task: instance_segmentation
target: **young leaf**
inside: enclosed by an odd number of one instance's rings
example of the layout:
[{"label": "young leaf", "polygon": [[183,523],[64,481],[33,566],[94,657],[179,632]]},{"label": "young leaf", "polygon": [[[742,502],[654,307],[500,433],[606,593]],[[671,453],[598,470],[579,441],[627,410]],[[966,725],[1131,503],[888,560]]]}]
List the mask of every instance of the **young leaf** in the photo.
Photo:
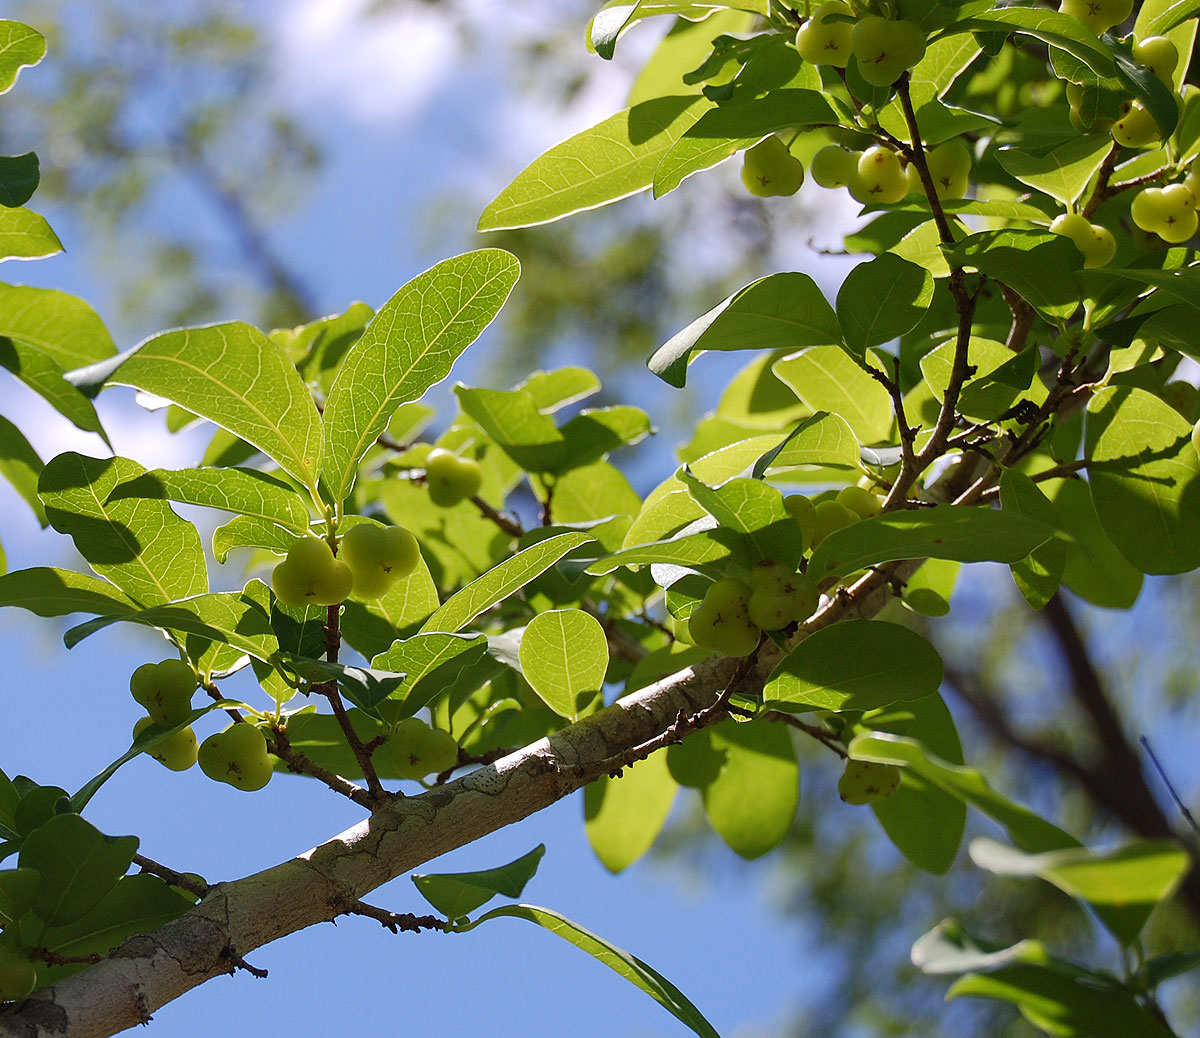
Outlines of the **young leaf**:
[{"label": "young leaf", "polygon": [[489,911],[466,926],[458,928],[460,933],[473,928],[490,919],[504,917],[523,918],[544,928],[568,941],[594,957],[654,999],[701,1038],[721,1038],[715,1030],[688,999],[671,983],[646,963],[553,911],[532,905],[505,905]]},{"label": "young leaf", "polygon": [[547,223],[582,210],[593,209],[649,188],[660,159],[703,112],[713,106],[706,98],[694,96],[660,97],[625,110],[555,146],[534,161],[483,211],[478,224],[479,231],[501,230]]},{"label": "young leaf", "polygon": [[678,788],[667,767],[665,750],[659,750],[621,772],[619,776],[603,776],[584,788],[585,831],[590,845],[605,868],[612,873],[619,873],[639,859],[650,849],[666,821]]},{"label": "young leaf", "polygon": [[24,838],[19,859],[20,867],[34,869],[42,878],[34,902],[34,910],[49,926],[60,926],[75,921],[94,908],[108,894],[128,868],[139,844],[136,837],[107,837],[75,813],[54,815]]},{"label": "young leaf", "polygon": [[142,605],[153,605],[202,593],[208,589],[206,564],[197,528],[174,513],[165,502],[126,501],[108,502],[109,493],[121,482],[142,475],[145,470],[137,463],[125,458],[96,459],[73,453],[63,453],[46,464],[39,481],[39,490],[49,522],[58,532],[70,534],[78,550],[100,576],[107,578]]},{"label": "young leaf", "polygon": [[799,713],[814,710],[871,710],[937,693],[943,674],[942,660],[928,641],[907,628],[879,620],[851,619],[819,630],[803,640],[782,659],[772,672],[764,688],[764,707]]},{"label": "young leaf", "polygon": [[347,353],[330,390],[324,414],[325,448],[324,478],[335,501],[342,502],[349,496],[359,461],[386,426],[398,405],[420,398],[428,388],[447,377],[454,362],[496,316],[519,278],[520,264],[511,254],[499,249],[483,249],[444,260],[402,286],[377,313],[360,338]]},{"label": "young leaf", "polygon": [[927,509],[905,510],[878,515],[835,531],[824,538],[813,552],[807,572],[815,580],[848,574],[869,565],[900,559],[937,558],[968,562],[995,561],[1010,563],[1018,562],[1053,535],[1053,529],[1023,515],[977,507],[943,504]]},{"label": "young leaf", "polygon": [[536,693],[555,713],[572,721],[577,718],[579,708],[586,699],[601,689],[608,663],[607,639],[598,620],[579,609],[561,609],[538,613],[528,624],[521,639],[519,657],[523,674]]},{"label": "young leaf", "polygon": [[439,632],[454,633],[461,630],[482,612],[504,600],[549,568],[574,549],[594,539],[588,533],[572,532],[553,536],[524,549],[487,572],[455,594],[430,616],[421,627],[421,632]]},{"label": "young leaf", "polygon": [[453,874],[413,874],[411,878],[418,891],[435,909],[452,921],[465,917],[498,895],[514,898],[519,897],[527,884],[534,876],[545,852],[545,846],[540,844],[536,848],[508,864],[492,869]]},{"label": "young leaf", "polygon": [[1191,443],[1191,427],[1173,408],[1146,390],[1125,386],[1111,386],[1097,392],[1088,404],[1087,439],[1088,472],[1092,496],[1102,527],[1123,555],[1143,573],[1181,573],[1200,567],[1200,458]]},{"label": "young leaf", "polygon": [[285,354],[257,328],[238,322],[172,330],[153,336],[121,355],[72,373],[76,385],[101,382],[131,386],[167,399],[190,412],[211,421],[265,453],[305,487],[316,488],[322,453],[322,424],[310,392]]},{"label": "young leaf", "polygon": [[649,369],[677,389],[685,384],[688,363],[694,353],[703,350],[784,349],[791,350],[840,342],[841,332],[836,315],[813,279],[804,273],[787,272],[769,275],[742,288],[678,333],[656,351],[648,362]]}]

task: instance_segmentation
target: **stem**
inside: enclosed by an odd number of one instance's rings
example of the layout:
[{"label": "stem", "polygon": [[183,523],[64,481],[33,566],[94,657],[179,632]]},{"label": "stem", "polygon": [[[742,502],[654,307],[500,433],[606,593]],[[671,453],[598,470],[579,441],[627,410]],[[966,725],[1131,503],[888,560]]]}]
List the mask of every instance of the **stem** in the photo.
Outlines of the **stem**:
[{"label": "stem", "polygon": [[316,763],[300,751],[295,750],[291,747],[285,728],[280,726],[271,728],[269,751],[283,761],[293,773],[307,775],[316,779],[335,792],[346,797],[368,810],[373,808],[374,802],[368,791]]}]

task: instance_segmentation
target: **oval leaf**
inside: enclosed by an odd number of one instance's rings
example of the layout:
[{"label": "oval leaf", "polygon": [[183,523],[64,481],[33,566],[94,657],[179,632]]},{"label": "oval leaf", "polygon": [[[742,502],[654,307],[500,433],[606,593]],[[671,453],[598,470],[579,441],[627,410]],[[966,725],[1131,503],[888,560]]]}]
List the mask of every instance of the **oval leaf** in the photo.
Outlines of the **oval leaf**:
[{"label": "oval leaf", "polygon": [[575,720],[582,702],[602,687],[608,663],[607,639],[598,620],[579,609],[563,609],[539,613],[528,624],[521,639],[519,655],[523,675],[540,698],[559,716]]}]

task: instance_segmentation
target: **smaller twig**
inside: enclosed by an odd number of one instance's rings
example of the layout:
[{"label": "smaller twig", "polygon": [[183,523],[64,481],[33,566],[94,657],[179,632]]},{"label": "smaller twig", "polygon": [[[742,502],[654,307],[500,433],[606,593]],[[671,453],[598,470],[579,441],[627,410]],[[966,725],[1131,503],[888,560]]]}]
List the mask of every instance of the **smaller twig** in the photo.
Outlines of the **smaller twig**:
[{"label": "smaller twig", "polygon": [[1182,816],[1195,833],[1200,837],[1200,825],[1182,800],[1146,737],[1142,735],[1139,740],[1171,796]]},{"label": "smaller twig", "polygon": [[273,727],[270,731],[268,750],[282,760],[291,772],[309,776],[321,782],[335,792],[346,797],[368,810],[372,810],[374,805],[371,794],[367,790],[318,764],[302,752],[292,748],[285,727]]},{"label": "smaller twig", "polygon": [[803,732],[827,747],[843,759],[847,759],[848,755],[841,739],[831,731],[821,726],[810,724],[793,715],[778,711],[771,710],[761,715],[764,720],[787,725]]},{"label": "smaller twig", "polygon": [[237,969],[244,970],[259,979],[266,979],[269,973],[266,969],[253,966],[242,957],[230,943],[221,950],[220,957],[230,963],[229,974],[235,973]]},{"label": "smaller twig", "polygon": [[139,853],[135,853],[132,860],[142,871],[159,877],[171,885],[185,890],[201,898],[206,897],[210,889],[208,884],[191,876],[169,868]]},{"label": "smaller twig", "polygon": [[1104,201],[1117,191],[1110,189],[1111,177],[1116,168],[1118,158],[1121,151],[1121,146],[1114,142],[1098,170],[1094,189],[1088,201],[1080,212],[1081,216],[1090,221],[1092,216]]},{"label": "smaller twig", "polygon": [[[224,697],[215,683],[210,682],[201,686],[209,697],[215,701],[220,701]],[[237,724],[245,720],[240,711],[235,708],[230,708],[226,707],[224,712]]]},{"label": "smaller twig", "polygon": [[485,751],[479,754],[471,754],[459,747],[458,760],[450,767],[436,776],[433,785],[441,785],[448,781],[455,771],[461,768],[470,766],[491,764],[514,752],[516,748],[506,747]]},{"label": "smaller twig", "polygon": [[401,932],[420,932],[424,930],[435,930],[448,933],[452,927],[452,922],[433,915],[418,916],[410,913],[396,913],[356,900],[346,900],[344,914],[358,915],[373,919],[395,934]]},{"label": "smaller twig", "polygon": [[75,965],[93,965],[102,961],[103,956],[95,953],[75,956],[69,955],[63,955],[44,948],[37,950],[36,955],[48,965],[52,967]]},{"label": "smaller twig", "polygon": [[[392,796],[383,788],[370,756],[366,751],[365,746],[355,730],[337,688],[336,682],[326,682],[310,686],[310,691],[324,696],[331,706],[335,717],[367,783],[368,789],[364,806],[373,811],[390,800]],[[350,796],[357,801],[357,797]]]},{"label": "smaller twig", "polygon": [[900,387],[900,359],[896,356],[893,360],[893,377],[890,378],[873,366],[866,364],[866,370],[870,376],[884,387],[891,399],[901,444],[902,456],[902,467],[911,467],[915,462],[914,446],[916,430],[908,424],[903,397]]},{"label": "smaller twig", "polygon": [[482,516],[495,524],[507,535],[515,539],[520,538],[526,531],[520,523],[495,509],[479,495],[475,495],[470,498],[473,505],[478,509]]},{"label": "smaller twig", "polygon": [[1012,314],[1012,322],[1005,346],[1013,352],[1021,352],[1025,347],[1029,333],[1033,326],[1035,315],[1033,307],[1018,293],[1007,285],[1001,284],[1001,293]]}]

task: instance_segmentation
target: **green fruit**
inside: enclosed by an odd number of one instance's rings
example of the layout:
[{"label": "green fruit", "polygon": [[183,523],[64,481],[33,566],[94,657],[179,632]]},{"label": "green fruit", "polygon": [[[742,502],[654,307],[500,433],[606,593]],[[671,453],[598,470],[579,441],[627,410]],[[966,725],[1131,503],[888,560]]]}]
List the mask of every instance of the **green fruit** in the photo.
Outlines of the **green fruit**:
[{"label": "green fruit", "polygon": [[784,507],[800,528],[802,539],[801,551],[811,546],[812,536],[815,529],[815,506],[812,500],[803,494],[795,494],[784,497]]},{"label": "green fruit", "polygon": [[748,192],[758,197],[789,196],[795,194],[803,183],[804,173],[802,164],[791,153],[779,137],[771,135],[743,153],[742,180]]},{"label": "green fruit", "polygon": [[855,175],[860,153],[848,150],[836,145],[828,145],[817,151],[813,157],[810,166],[810,172],[814,181],[820,186],[831,189],[848,186]]},{"label": "green fruit", "polygon": [[902,200],[909,191],[908,181],[897,154],[882,146],[876,145],[864,151],[860,156],[855,174],[849,185],[851,195],[862,204],[890,204]]},{"label": "green fruit", "polygon": [[1114,256],[1116,248],[1115,239],[1107,229],[1090,223],[1081,215],[1064,213],[1055,218],[1049,227],[1052,232],[1070,238],[1085,258],[1085,267],[1092,269],[1106,265]]},{"label": "green fruit", "polygon": [[748,612],[748,600],[751,594],[750,586],[731,577],[716,582],[709,588],[701,604],[691,615],[688,621],[689,633],[696,645],[734,657],[746,657],[756,649],[760,638],[760,631],[750,620]]},{"label": "green fruit", "polygon": [[1059,11],[1075,16],[1097,35],[1110,29],[1124,21],[1132,11],[1133,0],[1062,0]]},{"label": "green fruit", "polygon": [[1154,233],[1168,243],[1177,244],[1187,241],[1196,234],[1198,225],[1195,194],[1183,184],[1176,184],[1163,188],[1146,188],[1135,197],[1131,206],[1131,217],[1136,225],[1143,230]]},{"label": "green fruit", "polygon": [[834,531],[851,525],[859,520],[860,516],[852,511],[839,501],[829,499],[816,503],[814,511],[814,529],[811,543],[814,548],[827,536]]},{"label": "green fruit", "polygon": [[905,20],[891,20],[870,14],[854,24],[851,37],[852,50],[857,59],[860,73],[866,82],[875,86],[890,86],[906,71],[919,63],[924,56],[926,48],[925,32],[916,24]]},{"label": "green fruit", "polygon": [[1164,36],[1151,36],[1135,44],[1132,49],[1133,59],[1145,67],[1170,88],[1174,86],[1173,75],[1179,60],[1179,53],[1174,43]]},{"label": "green fruit", "polygon": [[[970,150],[960,140],[950,140],[926,152],[926,160],[938,199],[960,199],[966,196],[969,188],[969,175],[972,162]],[[920,193],[924,191],[916,164],[911,162],[905,170],[911,191]]]},{"label": "green fruit", "polygon": [[882,800],[894,794],[900,785],[901,777],[899,768],[895,766],[859,760],[848,760],[843,775],[839,778],[838,787],[839,797],[848,804],[860,805]]},{"label": "green fruit", "polygon": [[862,519],[867,519],[879,514],[882,508],[883,499],[866,488],[858,486],[848,486],[840,490],[837,495],[836,500]]},{"label": "green fruit", "polygon": [[267,751],[266,740],[262,732],[249,723],[239,722],[233,724],[221,732],[208,737],[199,747],[198,758],[201,769],[209,778],[226,783],[244,791],[255,791],[267,785],[273,773],[273,762]]},{"label": "green fruit", "polygon": [[30,959],[6,947],[0,946],[0,1002],[19,1001],[26,998],[35,990],[37,982],[37,971]]},{"label": "green fruit", "polygon": [[829,65],[845,68],[851,53],[852,21],[826,21],[827,17],[835,14],[853,16],[851,8],[840,0],[831,0],[819,6],[797,32],[795,43],[801,58],[815,65]]},{"label": "green fruit", "polygon": [[[186,727],[167,737],[145,752],[171,771],[186,771],[196,763],[198,758],[198,746],[195,734],[191,727]],[[132,733],[135,740],[147,728],[156,723],[153,717],[143,717],[136,722]]]},{"label": "green fruit", "polygon": [[819,592],[815,584],[805,575],[792,571],[776,562],[767,559],[750,572],[751,593],[747,601],[747,615],[752,624],[764,630],[780,630],[792,623],[805,620],[815,611],[819,602]]},{"label": "green fruit", "polygon": [[450,734],[441,730],[432,728],[421,719],[413,717],[398,722],[389,736],[388,743],[396,771],[402,779],[420,779],[429,774],[438,774],[451,768],[458,761],[458,744]]},{"label": "green fruit", "polygon": [[173,727],[191,713],[191,697],[198,684],[197,676],[189,665],[176,657],[156,663],[149,663],[139,666],[130,677],[130,691],[135,701],[145,708],[153,721],[165,727]]},{"label": "green fruit", "polygon": [[1110,132],[1115,142],[1123,147],[1134,148],[1141,148],[1157,142],[1161,139],[1159,128],[1153,117],[1140,101],[1132,101],[1124,113],[1113,125]]},{"label": "green fruit", "polygon": [[346,563],[335,558],[327,542],[317,537],[307,536],[298,538],[288,552],[286,559],[274,568],[272,579],[272,587],[278,600],[287,606],[296,607],[337,605],[348,597],[353,587],[353,574]]},{"label": "green fruit", "polygon": [[338,555],[350,569],[353,577],[353,594],[357,599],[378,599],[397,581],[414,570],[420,557],[420,549],[414,536],[407,530],[398,526],[378,526],[371,523],[361,523],[350,528],[342,538]]},{"label": "green fruit", "polygon": [[428,455],[426,461],[426,481],[431,501],[439,507],[446,508],[452,507],[477,494],[483,482],[483,472],[479,463],[472,459],[461,457],[453,452],[442,448],[434,448]]}]

